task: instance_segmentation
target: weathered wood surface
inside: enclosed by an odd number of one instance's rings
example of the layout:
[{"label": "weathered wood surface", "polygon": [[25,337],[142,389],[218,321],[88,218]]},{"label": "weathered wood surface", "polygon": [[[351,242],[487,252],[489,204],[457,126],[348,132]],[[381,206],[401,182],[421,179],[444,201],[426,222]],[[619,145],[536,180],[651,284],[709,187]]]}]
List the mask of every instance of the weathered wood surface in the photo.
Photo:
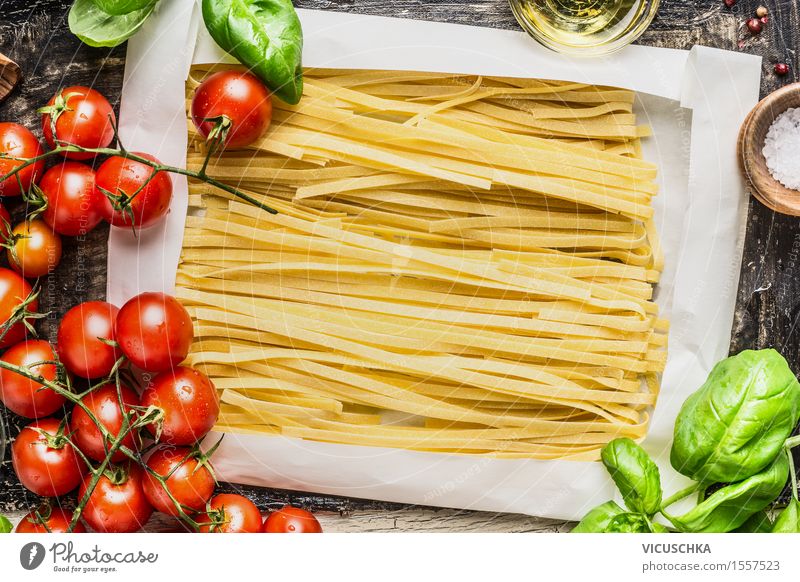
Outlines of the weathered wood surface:
[{"label": "weathered wood surface", "polygon": [[[91,49],[82,45],[66,30],[65,17],[70,0],[0,0],[0,50],[21,64],[27,79],[0,108],[0,119],[20,122],[38,131],[38,117],[33,111],[60,87],[69,84],[93,85],[113,99],[120,94],[125,49]],[[659,14],[640,42],[656,46],[686,48],[699,44],[754,53],[764,56],[762,95],[795,78],[800,63],[797,48],[800,0],[740,0],[732,11],[720,0],[663,0]],[[773,346],[781,350],[793,366],[798,366],[800,343],[795,327],[800,315],[800,221],[776,214],[751,200],[750,214],[731,349]],[[322,512],[321,519],[327,531],[562,531],[569,528],[562,522],[522,516],[420,508],[373,501],[245,488],[264,510],[290,502]],[[294,2],[301,7],[439,21],[500,28],[518,28],[505,0],[446,1],[442,0],[301,0]],[[102,297],[105,289],[105,241],[108,231],[101,226],[82,241],[66,241],[64,261],[43,287],[42,308],[51,310],[55,319],[78,302]],[[17,514],[36,500],[17,483],[8,462],[0,466],[0,510]],[[770,22],[759,37],[751,36],[743,23],[761,3],[770,9]],[[775,62],[788,62],[792,72],[781,79],[771,72]],[[7,415],[5,421],[14,435],[22,421]],[[54,318],[44,322],[42,334],[52,338]],[[158,522],[153,529],[169,528],[169,523]]]}]

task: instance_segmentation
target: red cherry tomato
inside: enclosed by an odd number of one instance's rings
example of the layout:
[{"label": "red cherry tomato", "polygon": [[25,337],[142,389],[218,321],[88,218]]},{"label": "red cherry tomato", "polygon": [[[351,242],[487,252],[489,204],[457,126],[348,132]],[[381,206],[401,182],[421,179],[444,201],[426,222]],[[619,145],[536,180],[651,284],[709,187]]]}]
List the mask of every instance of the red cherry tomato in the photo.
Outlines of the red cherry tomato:
[{"label": "red cherry tomato", "polygon": [[62,245],[60,236],[51,229],[44,221],[37,219],[20,223],[12,230],[10,242],[12,247],[7,249],[7,256],[9,264],[12,268],[27,278],[37,278],[46,275],[54,270],[59,264],[62,254]]},{"label": "red cherry tomato", "polygon": [[157,373],[173,369],[185,359],[190,349],[193,337],[193,328],[191,318],[186,310],[177,299],[163,293],[155,292],[145,292],[131,299],[121,308],[117,317],[115,335],[123,353],[133,364],[148,372]]},{"label": "red cherry tomato", "polygon": [[[88,393],[82,398],[82,402],[103,425],[108,431],[112,437],[116,438],[120,433],[124,419],[124,415],[119,403],[117,388],[114,384],[106,384]],[[98,427],[87,413],[81,407],[77,406],[73,409],[70,425],[70,430],[73,441],[87,457],[101,462],[107,455],[107,448],[113,443],[104,440]],[[129,412],[129,407],[140,405],[138,394],[129,388],[122,385],[121,392],[125,411]],[[130,449],[135,449],[138,445],[138,436],[132,431],[123,438],[122,445]],[[124,453],[118,450],[112,456],[111,461],[118,462],[126,458]]]},{"label": "red cherry tomato", "polygon": [[261,529],[262,517],[260,512],[254,503],[246,497],[236,494],[218,494],[209,501],[210,510],[208,514],[208,519],[200,518],[199,521],[203,522],[208,521],[208,525],[201,526],[200,531],[206,533],[259,533]]},{"label": "red cherry tomato", "polygon": [[84,235],[94,229],[102,219],[101,208],[104,197],[95,186],[95,171],[86,164],[67,161],[46,171],[39,185],[47,204],[42,216],[43,220],[58,234],[66,236],[75,236]]},{"label": "red cherry tomato", "polygon": [[[137,465],[131,464],[127,469],[112,468],[100,477],[81,515],[93,530],[100,533],[129,533],[139,531],[147,522],[154,510],[144,495],[143,482],[144,470]],[[93,475],[89,472],[84,479],[78,494],[78,500],[83,498]]]},{"label": "red cherry tomato", "polygon": [[[22,320],[15,316],[20,315],[21,304],[30,298],[32,289],[26,280],[10,269],[0,268],[0,349],[8,347],[21,341],[26,337],[28,332]],[[38,299],[31,299],[28,303],[26,309],[30,312],[35,312],[38,308]],[[15,321],[11,323],[11,319],[16,317]]]},{"label": "red cherry tomato", "polygon": [[206,375],[192,368],[179,365],[176,369],[158,374],[142,392],[142,407],[155,406],[161,408],[164,412],[160,441],[173,445],[190,445],[199,440],[209,432],[215,423],[219,414],[219,398],[212,382]]},{"label": "red cherry tomato", "polygon": [[[7,369],[0,369],[0,398],[5,406],[18,415],[33,419],[51,415],[63,406],[65,398],[39,383]],[[28,368],[30,372],[41,376],[47,380],[54,381],[57,375],[57,370],[55,364],[38,364],[42,362],[55,362],[55,355],[49,343],[42,340],[27,340],[15,345],[5,352],[0,359],[16,366]]]},{"label": "red cherry tomato", "polygon": [[287,505],[277,511],[270,513],[264,522],[262,528],[262,532],[267,533],[322,533],[322,528],[319,522],[313,514],[302,509],[293,507]]},{"label": "red cherry tomato", "polygon": [[[87,148],[103,148],[110,145],[114,137],[113,126],[116,122],[114,111],[107,99],[98,92],[90,88],[81,86],[73,86],[63,89],[49,101],[46,109],[50,110],[42,115],[42,129],[48,146],[52,149],[56,147],[52,125],[52,117],[56,116],[55,135],[58,141]],[[75,160],[84,160],[92,158],[95,154],[88,152],[67,152],[64,157]]]},{"label": "red cherry tomato", "polygon": [[85,468],[74,450],[60,430],[60,422],[56,419],[49,418],[36,421],[23,428],[12,445],[12,463],[17,476],[22,484],[37,495],[48,497],[61,496],[75,489],[80,482]]},{"label": "red cherry tomato", "polygon": [[[187,513],[201,511],[214,493],[215,481],[213,475],[205,465],[201,465],[189,447],[157,448],[147,460],[147,467],[166,480],[166,485],[171,494]],[[147,471],[144,482],[144,491],[149,502],[156,510],[175,516],[180,513],[160,483]]]},{"label": "red cherry tomato", "polygon": [[[33,158],[43,154],[43,149],[35,136],[26,128],[16,123],[4,122],[0,124],[0,154],[6,154],[6,159],[0,158],[0,177],[6,175],[25,162],[21,160],[14,160],[8,158]],[[20,183],[27,192],[33,182],[38,182],[44,168],[44,160],[39,160],[20,171],[15,175],[0,181],[0,196],[17,196],[21,194]]]},{"label": "red cherry tomato", "polygon": [[[168,212],[172,194],[172,181],[168,173],[161,171],[140,191],[139,190],[155,171],[152,167],[140,162],[118,156],[109,157],[96,172],[96,185],[103,195],[100,207],[101,214],[106,221],[115,226],[142,229],[153,225]],[[137,155],[155,162],[159,161],[149,154],[137,153]],[[113,205],[105,191],[118,198]]]},{"label": "red cherry tomato", "polygon": [[115,363],[121,354],[119,350],[100,340],[115,340],[115,324],[119,309],[109,303],[100,301],[90,301],[75,306],[64,315],[58,329],[57,349],[60,360],[69,372],[83,378],[96,378],[107,377],[111,372]]},{"label": "red cherry tomato", "polygon": [[250,72],[220,71],[207,77],[196,90],[192,102],[191,112],[193,121],[198,130],[204,137],[208,138],[220,118],[226,115],[231,125],[225,132],[225,146],[232,148],[240,148],[251,144],[261,137],[269,127],[272,117],[272,103],[270,93],[261,81]]},{"label": "red cherry tomato", "polygon": [[[68,529],[72,518],[72,513],[66,511],[58,507],[44,506],[27,514],[17,525],[15,529],[15,533],[39,534],[44,533],[68,533]],[[86,529],[82,522],[78,521],[72,531],[72,533],[86,533]]]}]

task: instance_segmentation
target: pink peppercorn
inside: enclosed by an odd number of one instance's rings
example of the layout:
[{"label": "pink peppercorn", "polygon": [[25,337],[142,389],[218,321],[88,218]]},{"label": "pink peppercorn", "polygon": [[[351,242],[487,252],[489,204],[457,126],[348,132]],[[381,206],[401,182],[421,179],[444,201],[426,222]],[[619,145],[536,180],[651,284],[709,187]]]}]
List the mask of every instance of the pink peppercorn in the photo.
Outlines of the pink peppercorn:
[{"label": "pink peppercorn", "polygon": [[788,64],[784,63],[777,63],[774,67],[774,72],[778,75],[782,76],[788,74],[789,70],[789,68]]},{"label": "pink peppercorn", "polygon": [[747,20],[746,24],[749,30],[753,34],[759,34],[762,30],[762,22],[757,18],[751,18]]}]

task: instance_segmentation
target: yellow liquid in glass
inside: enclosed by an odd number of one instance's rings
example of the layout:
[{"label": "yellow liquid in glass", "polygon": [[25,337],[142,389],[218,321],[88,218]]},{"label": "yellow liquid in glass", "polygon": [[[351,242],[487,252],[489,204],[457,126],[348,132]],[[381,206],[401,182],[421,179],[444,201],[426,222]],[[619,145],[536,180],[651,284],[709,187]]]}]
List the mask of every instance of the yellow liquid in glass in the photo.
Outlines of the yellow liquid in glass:
[{"label": "yellow liquid in glass", "polygon": [[517,0],[518,7],[529,23],[537,29],[539,33],[559,44],[580,47],[600,45],[624,34],[630,27],[636,23],[646,4],[641,0]]}]

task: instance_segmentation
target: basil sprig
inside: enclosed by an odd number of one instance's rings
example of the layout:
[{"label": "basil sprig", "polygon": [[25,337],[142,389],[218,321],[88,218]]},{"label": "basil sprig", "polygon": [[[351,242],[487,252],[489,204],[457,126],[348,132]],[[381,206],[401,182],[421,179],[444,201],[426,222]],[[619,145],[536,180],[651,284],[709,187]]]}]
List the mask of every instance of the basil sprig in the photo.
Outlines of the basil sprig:
[{"label": "basil sprig", "polygon": [[659,511],[662,498],[662,493],[659,470],[657,466],[642,448],[629,438],[620,438],[611,442],[603,449],[601,457],[603,463],[620,491],[627,507],[632,511],[648,515],[652,515]]},{"label": "basil sprig", "polygon": [[[123,1],[101,0],[75,0],[69,13],[68,22],[71,32],[86,44],[95,47],[114,47],[125,41],[136,33],[154,10],[158,0],[135,1],[129,0]],[[111,13],[105,10],[115,8],[119,10],[134,7],[129,12]]]},{"label": "basil sprig", "polygon": [[732,482],[741,480],[762,470],[772,462],[797,424],[800,413],[800,385],[783,357],[775,349],[748,350],[719,362],[713,369],[704,385],[686,400],[676,420],[670,459],[673,467],[682,474],[702,482]]},{"label": "basil sprig", "polygon": [[9,519],[2,515],[0,515],[0,533],[9,533],[13,530],[13,526]]},{"label": "basil sprig", "polygon": [[[303,92],[302,62],[303,36],[301,24],[291,0],[202,0],[202,13],[208,31],[220,47],[232,55],[262,80],[277,97],[290,104],[298,104]],[[75,0],[68,17],[69,29],[86,44],[96,47],[114,47],[127,40],[138,31],[157,6],[159,0]]]},{"label": "basil sprig", "polygon": [[[800,417],[800,385],[783,357],[774,349],[746,351],[717,363],[702,387],[686,400],[676,420],[670,459],[673,468],[697,482],[663,501],[658,468],[643,449],[630,439],[614,439],[602,449],[601,458],[619,490],[627,511],[611,500],[591,510],[573,531],[578,532],[660,533],[669,530],[654,520],[660,513],[677,532],[800,532],[800,503],[797,492],[797,480],[791,458],[791,448],[800,444],[800,437],[790,437]],[[792,500],[772,524],[770,508],[785,487],[789,476],[792,487]],[[675,503],[699,493],[697,503],[681,515],[671,515],[667,509]]]},{"label": "basil sprig", "polygon": [[146,8],[151,4],[154,4],[153,0],[93,0],[94,2],[101,10],[110,15],[122,15]]},{"label": "basil sprig", "polygon": [[303,91],[302,64],[303,37],[300,21],[290,0],[203,0],[202,5],[203,16],[207,29],[219,46],[236,58],[255,74],[281,99],[290,104],[298,103]]}]

